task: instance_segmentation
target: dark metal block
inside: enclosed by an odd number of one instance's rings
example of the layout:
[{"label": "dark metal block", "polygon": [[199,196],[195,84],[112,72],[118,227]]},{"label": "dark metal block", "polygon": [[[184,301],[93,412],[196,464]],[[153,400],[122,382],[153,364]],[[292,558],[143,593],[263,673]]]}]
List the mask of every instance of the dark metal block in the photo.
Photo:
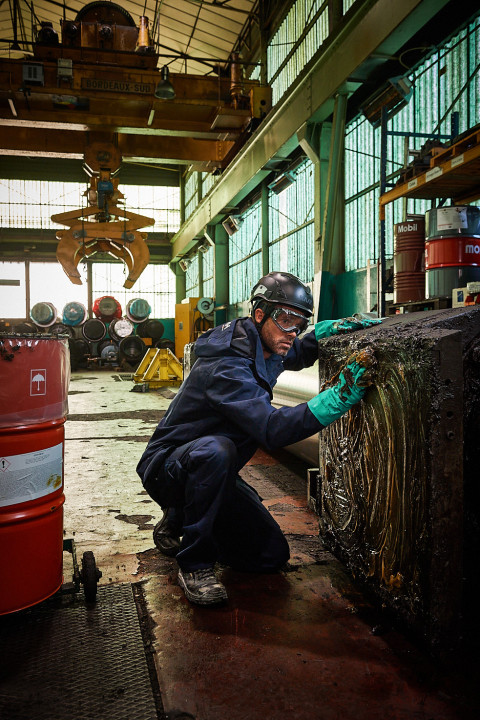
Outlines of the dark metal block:
[{"label": "dark metal block", "polygon": [[[432,646],[451,647],[457,644],[469,614],[468,597],[478,582],[470,568],[480,549],[478,525],[478,451],[480,390],[478,367],[480,356],[480,308],[459,308],[394,316],[373,329],[330,339],[319,345],[320,383],[333,376],[355,350],[368,346],[374,350],[378,363],[376,385],[368,390],[365,400],[320,434],[317,504],[322,536],[331,549],[343,560],[350,570],[392,612]],[[473,504],[475,509],[469,513],[467,506]]]}]

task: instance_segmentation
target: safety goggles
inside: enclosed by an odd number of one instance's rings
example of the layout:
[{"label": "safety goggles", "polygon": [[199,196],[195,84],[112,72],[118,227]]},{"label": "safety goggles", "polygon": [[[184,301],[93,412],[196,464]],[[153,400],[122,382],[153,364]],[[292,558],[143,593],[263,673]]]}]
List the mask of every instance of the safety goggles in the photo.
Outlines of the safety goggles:
[{"label": "safety goggles", "polygon": [[310,320],[302,314],[294,311],[290,308],[276,307],[272,312],[270,316],[279,329],[287,333],[294,332],[297,336],[304,332],[307,328]]}]

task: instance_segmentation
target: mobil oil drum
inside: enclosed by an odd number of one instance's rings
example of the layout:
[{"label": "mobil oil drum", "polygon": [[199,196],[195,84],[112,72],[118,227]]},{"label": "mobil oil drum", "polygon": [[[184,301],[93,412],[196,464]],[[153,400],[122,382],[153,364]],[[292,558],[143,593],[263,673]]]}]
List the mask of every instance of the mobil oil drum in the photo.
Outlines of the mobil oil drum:
[{"label": "mobil oil drum", "polygon": [[43,601],[59,589],[63,580],[63,492],[64,427],[67,411],[67,400],[70,366],[67,338],[47,335],[13,335],[1,334],[0,339],[0,519],[0,614],[14,612]]},{"label": "mobil oil drum", "polygon": [[425,222],[423,218],[413,218],[394,225],[394,303],[398,303],[421,300],[425,299],[425,267],[424,263],[425,251]]},{"label": "mobil oil drum", "polygon": [[451,297],[453,288],[464,287],[470,282],[480,281],[480,208],[472,206],[453,206],[433,209],[426,212],[426,237],[425,254],[426,290],[428,298],[443,296]]}]

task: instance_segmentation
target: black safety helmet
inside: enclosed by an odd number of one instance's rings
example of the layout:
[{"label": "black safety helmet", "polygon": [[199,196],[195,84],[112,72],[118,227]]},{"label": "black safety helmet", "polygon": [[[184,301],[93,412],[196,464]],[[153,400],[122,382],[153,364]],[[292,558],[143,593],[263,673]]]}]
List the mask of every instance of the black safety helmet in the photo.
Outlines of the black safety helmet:
[{"label": "black safety helmet", "polygon": [[273,271],[261,278],[255,285],[252,290],[250,297],[250,301],[253,315],[255,310],[259,305],[263,306],[265,302],[275,305],[286,305],[297,309],[309,317],[313,315],[313,297],[310,288],[303,283],[299,278],[290,273]]}]

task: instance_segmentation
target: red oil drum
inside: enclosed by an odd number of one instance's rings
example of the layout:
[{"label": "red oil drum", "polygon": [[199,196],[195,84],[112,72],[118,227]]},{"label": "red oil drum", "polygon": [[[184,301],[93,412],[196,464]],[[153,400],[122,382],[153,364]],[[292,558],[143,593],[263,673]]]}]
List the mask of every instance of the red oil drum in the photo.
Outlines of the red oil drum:
[{"label": "red oil drum", "polygon": [[458,266],[480,266],[480,238],[476,237],[454,236],[434,239],[427,242],[426,247],[425,266],[427,270],[438,268]]},{"label": "red oil drum", "polygon": [[92,309],[95,316],[106,322],[110,321],[114,318],[122,318],[122,309],[120,304],[113,296],[102,296],[94,301]]},{"label": "red oil drum", "polygon": [[425,221],[421,218],[414,218],[401,223],[397,223],[394,227],[394,303],[398,303],[421,300],[425,299],[425,270],[424,263],[425,241]]},{"label": "red oil drum", "polygon": [[470,282],[480,281],[480,208],[472,206],[453,206],[449,207],[432,209],[426,212],[426,255],[425,260],[427,297],[451,296],[454,288],[464,287]]},{"label": "red oil drum", "polygon": [[46,335],[26,336],[0,335],[0,493],[0,614],[14,612],[41,602],[56,592],[62,584],[63,538],[63,483],[64,423],[66,418],[69,375],[68,339]]}]

